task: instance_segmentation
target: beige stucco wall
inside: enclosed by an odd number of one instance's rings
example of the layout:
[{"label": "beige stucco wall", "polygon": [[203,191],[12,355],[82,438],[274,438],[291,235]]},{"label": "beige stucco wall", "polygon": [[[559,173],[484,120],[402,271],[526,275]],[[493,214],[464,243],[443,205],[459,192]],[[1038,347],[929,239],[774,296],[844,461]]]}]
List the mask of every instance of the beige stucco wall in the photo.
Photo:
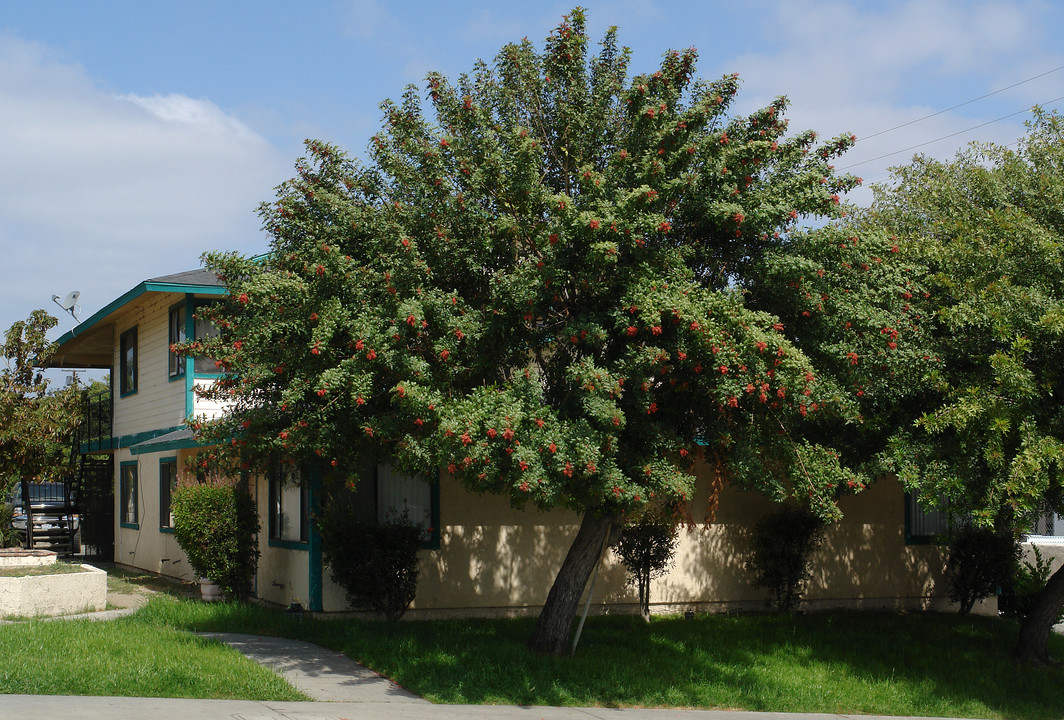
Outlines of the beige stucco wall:
[{"label": "beige stucco wall", "polygon": [[1037,548],[1042,560],[1050,562],[1051,571],[1055,571],[1064,566],[1064,538],[1042,539],[1034,538],[1022,544],[1023,552],[1023,560],[1034,566],[1036,558],[1033,548]]},{"label": "beige stucco wall", "polygon": [[[184,552],[177,543],[173,533],[162,528],[160,522],[159,465],[162,458],[176,458],[179,475],[184,471],[186,458],[190,452],[186,450],[132,455],[128,448],[120,448],[115,454],[115,514],[116,522],[115,545],[115,562],[182,580],[195,580],[195,575],[188,563]],[[136,528],[123,527],[118,520],[121,516],[120,474],[122,462],[136,462],[138,470],[138,523]]]},{"label": "beige stucco wall", "polygon": [[[575,512],[512,508],[502,496],[471,494],[446,474],[440,480],[441,548],[421,551],[421,577],[410,617],[455,614],[508,614],[536,612],[542,604],[580,522]],[[813,575],[806,595],[810,606],[929,608],[942,577],[943,552],[933,545],[905,545],[903,491],[895,479],[883,479],[860,495],[843,499],[844,520],[829,529],[824,544],[813,558]],[[713,522],[700,522],[682,532],[672,570],[652,585],[652,601],[659,610],[688,608],[711,611],[763,607],[764,591],[753,587],[745,567],[748,552],[744,539],[753,521],[774,507],[763,494],[723,488]],[[140,484],[140,531],[120,528],[116,535],[116,561],[182,579],[192,579],[192,573],[173,536],[158,529],[158,459],[175,453],[138,455]],[[310,545],[269,542],[267,529],[268,497],[266,481],[260,477],[253,485],[260,516],[259,570],[253,593],[264,602],[285,606],[294,601],[308,604],[311,597]],[[624,568],[608,551],[592,594],[596,610],[635,611],[635,590],[626,586]],[[349,609],[342,589],[333,584],[327,566],[321,570],[323,610],[342,611]],[[692,507],[699,516],[707,506],[710,485],[708,472],[700,479]],[[115,466],[132,457],[121,449]],[[183,469],[187,451],[177,452],[179,467]]]},{"label": "beige stucco wall", "polygon": [[[568,511],[541,512],[533,508],[514,509],[500,496],[471,494],[446,474],[441,478],[440,499],[441,549],[422,551],[418,591],[409,616],[475,612],[489,614],[534,612],[541,606],[579,524],[578,516]],[[811,606],[894,607],[927,607],[942,576],[943,556],[940,547],[905,544],[903,494],[898,482],[886,478],[860,495],[843,500],[844,520],[830,529],[813,562],[814,569],[807,596]],[[765,592],[752,586],[745,566],[747,551],[743,540],[751,523],[773,506],[762,494],[723,488],[715,520],[682,532],[672,571],[652,584],[651,599],[659,608],[715,610],[762,607]],[[625,584],[625,569],[609,551],[594,587],[593,602],[619,610],[634,611],[637,594]],[[325,568],[323,594],[325,611],[346,609],[342,591],[332,584]],[[710,485],[707,471],[700,480],[693,507],[699,514],[706,507]]]}]

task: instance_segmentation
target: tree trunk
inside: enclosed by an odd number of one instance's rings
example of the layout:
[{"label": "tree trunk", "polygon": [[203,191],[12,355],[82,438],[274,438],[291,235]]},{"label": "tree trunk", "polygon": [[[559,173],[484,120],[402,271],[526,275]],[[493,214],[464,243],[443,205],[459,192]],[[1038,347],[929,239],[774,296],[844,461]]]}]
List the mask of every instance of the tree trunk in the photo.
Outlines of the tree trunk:
[{"label": "tree trunk", "polygon": [[1048,664],[1052,662],[1048,649],[1048,638],[1055,621],[1064,605],[1064,565],[1050,576],[1046,586],[1039,596],[1032,610],[1021,626],[1019,639],[1015,654],[1021,662],[1037,664]]},{"label": "tree trunk", "polygon": [[638,584],[638,588],[640,611],[642,617],[645,622],[650,622],[650,611],[649,607],[650,587],[650,574],[649,570],[645,571],[641,569],[639,575]]},{"label": "tree trunk", "polygon": [[567,653],[572,624],[580,598],[591,574],[599,560],[603,545],[610,532],[614,517],[599,517],[590,511],[585,513],[578,532],[555,579],[528,644],[533,651],[544,654],[563,655]]}]

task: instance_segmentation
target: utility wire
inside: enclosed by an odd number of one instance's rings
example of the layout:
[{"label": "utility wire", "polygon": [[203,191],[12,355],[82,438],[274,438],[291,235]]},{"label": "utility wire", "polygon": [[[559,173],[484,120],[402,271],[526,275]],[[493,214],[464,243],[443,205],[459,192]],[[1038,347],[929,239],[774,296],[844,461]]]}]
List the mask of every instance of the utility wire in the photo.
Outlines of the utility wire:
[{"label": "utility wire", "polygon": [[922,121],[951,111],[989,97],[1032,81],[1058,71],[1064,69],[1064,65],[1062,65],[1034,76],[975,98],[927,115],[863,137],[858,141],[864,141]]},{"label": "utility wire", "polygon": [[[838,170],[845,170],[882,159],[906,152],[947,139],[969,132],[1017,115],[1030,112],[1036,105],[1000,117],[968,128],[899,150],[891,152],[872,158],[839,168]],[[1064,96],[1061,96],[1038,105],[1049,105],[1064,100]]]}]

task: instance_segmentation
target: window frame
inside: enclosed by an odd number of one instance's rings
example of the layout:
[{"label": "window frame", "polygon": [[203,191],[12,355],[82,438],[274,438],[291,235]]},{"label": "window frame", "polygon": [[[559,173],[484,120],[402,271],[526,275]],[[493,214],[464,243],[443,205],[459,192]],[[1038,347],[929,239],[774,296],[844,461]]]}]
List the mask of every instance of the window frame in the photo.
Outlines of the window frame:
[{"label": "window frame", "polygon": [[[310,515],[309,480],[305,471],[301,468],[287,468],[277,465],[268,472],[268,507],[267,534],[269,546],[304,550],[309,549],[310,539]],[[291,519],[292,511],[286,508],[285,497],[291,498],[291,493],[285,493],[286,487],[290,489],[291,485],[286,485],[286,480],[290,481],[295,477],[299,480],[299,507],[295,512],[299,526],[298,539],[285,536],[285,520]]]},{"label": "window frame", "polygon": [[188,309],[186,300],[169,308],[168,317],[168,377],[172,380],[180,380],[186,376],[187,368],[187,359],[173,350],[173,345],[185,342],[188,336],[188,324],[187,319]]},{"label": "window frame", "polygon": [[[124,461],[120,463],[119,476],[119,514],[120,528],[139,529],[139,461]],[[129,516],[132,507],[132,517]]]},{"label": "window frame", "polygon": [[[189,300],[187,306],[186,316],[188,320],[188,332],[195,341],[202,339],[199,331],[200,321],[197,315],[199,309],[217,303],[217,300]],[[214,365],[215,359],[204,355],[192,356],[192,369],[194,377],[219,377],[225,374]],[[203,370],[200,361],[212,363],[210,369]],[[215,334],[209,337],[216,337],[220,332],[215,325]],[[208,324],[204,321],[204,325]]]},{"label": "window frame", "polygon": [[119,343],[119,375],[120,397],[126,397],[137,393],[138,387],[138,327],[135,325],[120,334]]},{"label": "window frame", "polygon": [[[440,489],[438,472],[434,479],[430,479],[423,476],[407,475],[400,473],[392,473],[408,478],[417,478],[428,486],[429,494],[429,518],[430,526],[425,529],[425,534],[420,545],[421,549],[438,550],[441,544],[440,523]],[[384,513],[381,497],[381,467],[394,467],[391,462],[376,461],[372,468],[375,517],[379,525],[384,520]]]},{"label": "window frame", "polygon": [[[177,457],[164,457],[159,459],[159,526],[160,532],[174,534],[172,507],[172,500],[177,481]],[[167,476],[164,476],[164,467],[168,468]]]},{"label": "window frame", "polygon": [[[906,545],[921,545],[942,544],[944,538],[950,529],[953,522],[947,509],[925,509],[919,503],[917,494],[904,492],[904,537]],[[922,529],[924,525],[935,525],[938,532],[917,532],[916,529]]]}]

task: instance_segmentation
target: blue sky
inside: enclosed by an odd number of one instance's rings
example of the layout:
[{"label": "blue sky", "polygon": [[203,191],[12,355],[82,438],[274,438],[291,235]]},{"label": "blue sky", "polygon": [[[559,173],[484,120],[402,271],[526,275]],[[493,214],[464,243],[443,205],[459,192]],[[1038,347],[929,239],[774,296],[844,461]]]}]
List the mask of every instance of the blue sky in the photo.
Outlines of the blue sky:
[{"label": "blue sky", "polygon": [[[359,155],[380,123],[379,103],[436,69],[454,78],[478,58],[491,59],[504,43],[527,37],[539,43],[572,5],[558,2],[385,2],[378,0],[99,2],[4,2],[0,24],[0,330],[40,306],[59,313],[49,297],[80,289],[83,319],[144,279],[197,267],[201,252],[216,248],[258,253],[267,246],[254,211],[289,174],[307,136],[332,141]],[[1035,102],[1060,110],[1064,93],[1064,47],[1058,37],[1064,22],[1064,2],[924,0],[901,2],[778,0],[671,2],[663,0],[585,1],[591,37],[598,40],[609,25],[618,25],[620,41],[633,49],[632,71],[651,71],[667,48],[698,48],[700,76],[711,78],[738,71],[744,82],[735,109],[749,111],[779,95],[789,95],[791,127],[833,135],[843,131],[857,133],[858,144],[840,164],[871,181],[885,179],[888,165],[905,163],[914,150],[865,161],[951,135],[917,150],[944,159],[972,140],[1012,143],[1023,131],[1024,110]],[[1018,83],[1010,89],[882,135],[872,135]],[[864,189],[850,198],[860,204],[870,197]],[[74,324],[64,316],[55,335]]]}]

